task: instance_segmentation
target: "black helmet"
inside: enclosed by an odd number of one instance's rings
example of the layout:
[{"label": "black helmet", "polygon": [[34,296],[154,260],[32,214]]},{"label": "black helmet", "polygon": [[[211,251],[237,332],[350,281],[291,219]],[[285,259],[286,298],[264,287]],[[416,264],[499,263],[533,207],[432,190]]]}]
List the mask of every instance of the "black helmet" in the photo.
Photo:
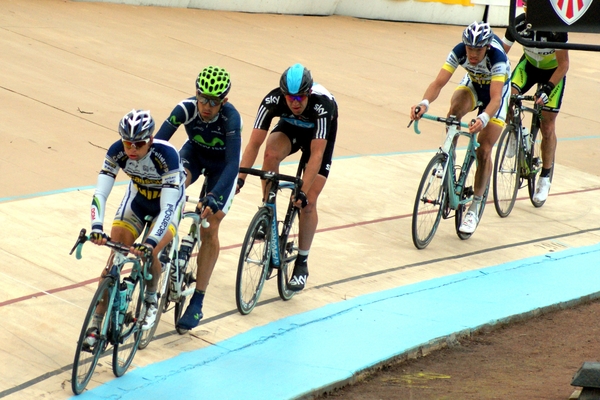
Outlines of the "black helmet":
[{"label": "black helmet", "polygon": [[290,94],[295,95],[293,94],[305,93],[309,92],[313,84],[313,80],[310,71],[301,64],[298,63],[286,69],[282,75],[280,81],[280,88],[284,95]]}]

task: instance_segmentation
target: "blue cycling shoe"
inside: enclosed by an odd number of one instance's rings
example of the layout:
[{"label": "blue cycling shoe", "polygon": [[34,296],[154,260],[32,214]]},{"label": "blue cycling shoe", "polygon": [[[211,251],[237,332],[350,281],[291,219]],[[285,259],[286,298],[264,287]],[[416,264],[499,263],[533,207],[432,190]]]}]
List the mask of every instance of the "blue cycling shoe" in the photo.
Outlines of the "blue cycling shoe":
[{"label": "blue cycling shoe", "polygon": [[203,317],[202,308],[202,304],[204,295],[197,292],[195,292],[191,298],[190,303],[182,317],[178,321],[176,327],[180,329],[190,330],[198,326],[199,322]]}]

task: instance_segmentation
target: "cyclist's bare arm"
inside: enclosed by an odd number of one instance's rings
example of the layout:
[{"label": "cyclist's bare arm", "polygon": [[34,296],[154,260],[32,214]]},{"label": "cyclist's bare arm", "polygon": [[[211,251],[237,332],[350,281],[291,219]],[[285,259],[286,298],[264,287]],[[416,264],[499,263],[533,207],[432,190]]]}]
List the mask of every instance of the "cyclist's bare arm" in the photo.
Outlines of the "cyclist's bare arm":
[{"label": "cyclist's bare arm", "polygon": [[[440,93],[442,89],[449,81],[452,76],[452,73],[446,69],[442,68],[433,82],[429,86],[426,90],[423,99],[427,101],[427,103],[424,107],[423,101],[422,102],[411,107],[410,117],[412,121],[418,119],[426,112],[428,108],[428,104],[436,100]],[[415,115],[415,109],[418,105],[420,108],[419,114]]]},{"label": "cyclist's bare arm", "polygon": [[569,59],[568,50],[564,49],[557,49],[555,53],[558,65],[552,76],[550,80],[556,86],[566,75],[568,71],[569,67]]}]

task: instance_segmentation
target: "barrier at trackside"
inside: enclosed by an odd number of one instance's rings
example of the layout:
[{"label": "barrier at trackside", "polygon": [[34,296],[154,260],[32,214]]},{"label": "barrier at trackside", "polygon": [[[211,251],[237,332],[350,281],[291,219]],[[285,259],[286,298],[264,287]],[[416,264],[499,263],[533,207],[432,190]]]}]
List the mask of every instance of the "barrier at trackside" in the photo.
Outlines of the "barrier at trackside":
[{"label": "barrier at trackside", "polygon": [[458,25],[467,25],[474,21],[480,21],[485,18],[492,26],[507,26],[509,14],[509,0],[304,0],[300,1],[296,0],[92,0],[133,5],[161,6],[168,7],[193,8],[211,10],[303,15],[338,15],[370,19],[410,22],[416,22]]}]

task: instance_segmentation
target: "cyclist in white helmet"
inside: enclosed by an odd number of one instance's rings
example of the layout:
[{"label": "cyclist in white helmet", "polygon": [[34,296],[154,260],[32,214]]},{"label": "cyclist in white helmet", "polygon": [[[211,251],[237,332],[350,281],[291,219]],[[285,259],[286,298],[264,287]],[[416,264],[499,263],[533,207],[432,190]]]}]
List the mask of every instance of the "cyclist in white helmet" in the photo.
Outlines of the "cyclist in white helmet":
[{"label": "cyclist in white helmet", "polygon": [[411,107],[410,116],[412,120],[417,120],[429,109],[429,105],[438,97],[442,89],[448,82],[458,67],[462,66],[467,72],[452,96],[448,115],[454,115],[460,120],[468,113],[477,109],[477,115],[474,124],[470,125],[469,132],[473,134],[479,133],[478,140],[480,146],[477,150],[477,167],[474,188],[474,199],[467,212],[459,229],[462,233],[474,233],[479,222],[478,217],[482,199],[489,182],[493,167],[492,149],[500,134],[505,123],[506,113],[510,95],[510,64],[500,40],[492,31],[488,23],[474,22],[464,30],[461,43],[457,44],[450,53],[434,81],[428,87],[421,102]]},{"label": "cyclist in white helmet", "polygon": [[[107,237],[104,233],[104,219],[107,199],[113,187],[118,173],[121,169],[132,179],[114,218],[109,237],[114,241],[131,246],[132,253],[142,256],[151,251],[153,259],[151,270],[152,280],[148,282],[145,299],[146,314],[142,330],[151,329],[155,321],[157,312],[157,289],[158,279],[161,274],[161,266],[158,255],[164,246],[171,241],[176,231],[184,194],[184,174],[179,155],[175,147],[167,142],[155,139],[153,135],[155,123],[149,111],[141,110],[132,110],[121,119],[118,129],[121,138],[109,147],[99,174],[91,208],[91,230],[90,239],[93,243],[101,245],[106,243]],[[149,235],[145,238],[139,238],[144,242],[134,244],[144,229],[146,216],[154,217]],[[93,329],[99,327],[105,311],[99,306],[89,335],[94,337]],[[112,265],[112,255],[102,272],[102,276],[106,275]]]}]

